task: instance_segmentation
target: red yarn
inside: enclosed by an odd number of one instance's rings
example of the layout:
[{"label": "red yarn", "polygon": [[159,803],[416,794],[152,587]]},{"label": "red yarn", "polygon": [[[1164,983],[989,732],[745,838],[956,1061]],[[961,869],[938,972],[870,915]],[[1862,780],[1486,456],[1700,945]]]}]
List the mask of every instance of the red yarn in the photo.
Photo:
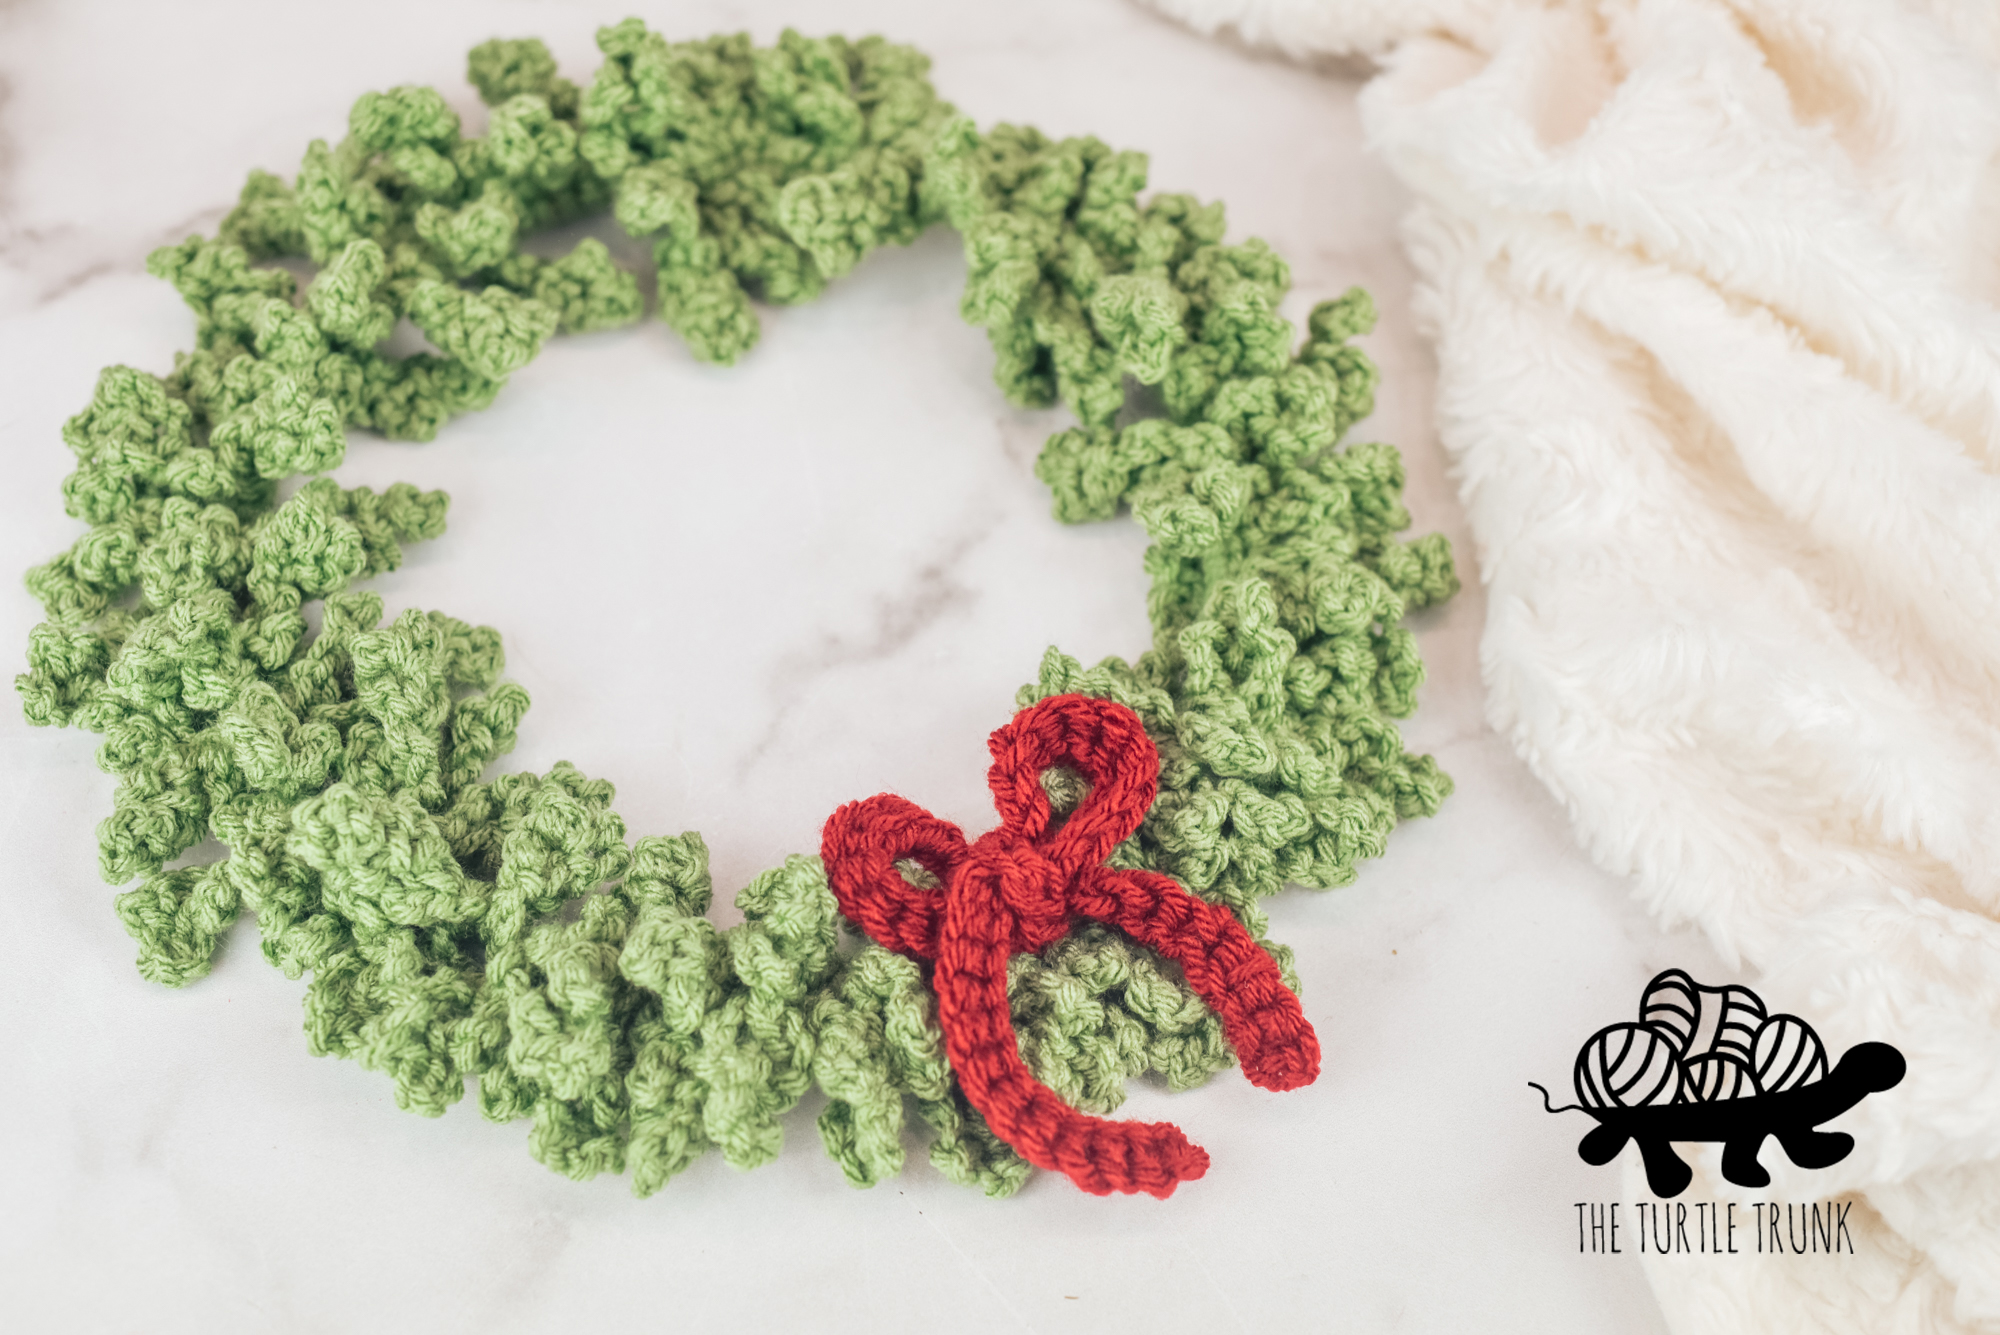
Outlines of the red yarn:
[{"label": "red yarn", "polygon": [[[1156,796],[1158,753],[1132,711],[1109,701],[1071,695],[1044,700],[991,735],[989,781],[1003,824],[968,846],[961,830],[899,797],[887,793],[839,807],[823,828],[822,856],[841,911],[883,947],[936,963],[933,978],[949,1060],[964,1092],[999,1137],[1038,1167],[1060,1171],[1091,1194],[1143,1191],[1161,1198],[1206,1172],[1209,1156],[1171,1124],[1105,1120],[1078,1113],[1036,1080],[1020,1057],[1006,994],[1008,958],[1018,952],[1039,952],[1066,934],[1077,916],[1111,924],[1183,966],[1189,984],[1218,1013],[1249,1080],[1280,1091],[1309,1084],[1319,1071],[1317,1038],[1273,961],[1228,911],[1197,898],[1166,875],[1102,866],[1115,846],[1137,829]],[[1040,774],[1055,765],[1069,765],[1089,780],[1091,791],[1057,830]],[[894,864],[912,859],[943,882],[943,894],[911,884]]]}]

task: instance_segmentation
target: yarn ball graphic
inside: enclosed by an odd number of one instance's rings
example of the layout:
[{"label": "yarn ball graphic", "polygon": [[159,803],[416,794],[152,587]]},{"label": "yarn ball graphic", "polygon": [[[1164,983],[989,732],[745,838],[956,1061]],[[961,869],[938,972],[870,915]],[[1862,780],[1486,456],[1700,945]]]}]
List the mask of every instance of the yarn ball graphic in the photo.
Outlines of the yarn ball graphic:
[{"label": "yarn ball graphic", "polygon": [[[1771,1059],[1768,1064],[1757,1059],[1758,1043],[1771,1024],[1761,997],[1741,984],[1707,988],[1676,967],[1659,973],[1641,993],[1639,1021],[1671,1044],[1682,1071],[1676,1099],[1594,1101],[1583,1082],[1587,1057],[1604,1033],[1635,1026],[1613,1026],[1592,1038],[1578,1058],[1578,1097],[1588,1106],[1638,1106],[1661,1101],[1702,1102],[1749,1096],[1771,1087],[1762,1074],[1766,1067],[1794,1074],[1786,1088],[1825,1076],[1824,1048],[1810,1026],[1796,1016],[1784,1016],[1785,1027],[1770,1031]],[[1812,1053],[1820,1054],[1818,1068],[1811,1067]]]},{"label": "yarn ball graphic", "polygon": [[1758,1089],[1765,1092],[1774,1092],[1816,1082],[1825,1078],[1828,1068],[1824,1045],[1807,1021],[1788,1014],[1780,1014],[1767,1019],[1754,1036],[1752,1068]]},{"label": "yarn ball graphic", "polygon": [[1717,1012],[1717,1023],[1708,1051],[1729,1054],[1747,1065],[1752,1061],[1755,1038],[1766,1017],[1766,1010],[1761,998],[1747,987],[1733,985],[1719,989],[1701,989],[1705,1003],[1712,996]]},{"label": "yarn ball graphic", "polygon": [[1811,1171],[1841,1162],[1855,1147],[1852,1135],[1817,1129],[1874,1093],[1894,1088],[1906,1075],[1907,1063],[1897,1048],[1882,1042],[1859,1042],[1829,1070],[1824,1044],[1806,1021],[1792,1014],[1768,1015],[1761,997],[1742,985],[1706,988],[1680,969],[1667,969],[1650,981],[1640,998],[1640,1020],[1605,1026],[1582,1045],[1573,1076],[1579,1104],[1554,1108],[1544,1087],[1534,1082],[1548,1112],[1585,1111],[1599,1124],[1578,1143],[1578,1156],[1596,1167],[1612,1162],[1629,1142],[1639,1145],[1650,1189],[1661,1198],[1673,1198],[1689,1186],[1693,1172],[1672,1147],[1675,1141],[1722,1142],[1722,1177],[1736,1185],[1761,1189],[1772,1180],[1757,1158],[1765,1139],[1775,1137],[1792,1164]]},{"label": "yarn ball graphic", "polygon": [[1685,971],[1670,968],[1655,977],[1642,995],[1640,1014],[1643,1022],[1670,1036],[1677,1055],[1685,1055],[1697,1029],[1701,1012],[1700,987]]},{"label": "yarn ball graphic", "polygon": [[1574,1081],[1579,1099],[1591,1107],[1641,1107],[1682,1101],[1683,1074],[1675,1045],[1667,1033],[1647,1024],[1620,1023],[1603,1028],[1585,1044],[1576,1061]]},{"label": "yarn ball graphic", "polygon": [[1685,1101],[1702,1103],[1755,1096],[1760,1091],[1750,1068],[1733,1055],[1721,1051],[1688,1059],[1683,1066]]}]

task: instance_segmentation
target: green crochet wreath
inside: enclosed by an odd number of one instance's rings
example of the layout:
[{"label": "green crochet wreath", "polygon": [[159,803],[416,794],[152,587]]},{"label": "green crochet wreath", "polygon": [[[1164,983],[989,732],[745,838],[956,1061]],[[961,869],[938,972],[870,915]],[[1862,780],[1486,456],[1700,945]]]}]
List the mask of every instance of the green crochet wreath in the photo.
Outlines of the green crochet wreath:
[{"label": "green crochet wreath", "polygon": [[[1137,711],[1163,757],[1158,803],[1115,862],[1167,872],[1265,935],[1258,900],[1285,885],[1344,886],[1400,818],[1435,812],[1451,785],[1430,758],[1407,755],[1391,719],[1409,714],[1423,671],[1403,615],[1457,588],[1444,539],[1401,540],[1403,466],[1391,446],[1337,442],[1371,408],[1376,369],[1349,341],[1375,318],[1360,289],[1313,309],[1302,348],[1277,309],[1289,271],[1261,241],[1225,245],[1222,206],[1143,189],[1145,157],[1003,124],[983,135],[932,91],[924,55],[878,38],[668,41],[632,19],[598,33],[605,61],[586,90],[562,78],[540,41],[490,41],[470,53],[469,76],[492,111],[481,139],[428,87],[364,94],[339,145],[313,142],[293,183],[254,171],[219,234],[155,251],[147,269],[174,284],[197,315],[197,347],[164,376],[113,366],[62,434],[80,462],[63,486],[67,511],[91,529],[26,580],[46,609],[17,682],[30,721],[90,728],[119,789],[99,833],[104,878],[140,884],[115,900],[147,978],[176,987],[202,976],[235,916],[254,910],[267,958],[306,987],[309,1046],[390,1074],[399,1106],[437,1116],[475,1079],[488,1118],[532,1118],[535,1157],[574,1178],[626,1168],[649,1195],[712,1144],[740,1168],[778,1153],[781,1116],[817,1083],[825,1147],[859,1186],[900,1171],[905,1094],[935,1133],[930,1158],[947,1177],[1008,1195],[1029,1171],[956,1092],[924,978],[911,959],[847,938],[816,856],[791,856],[738,893],[742,924],[717,931],[700,836],[627,838],[609,784],[574,769],[480,777],[514,742],[528,697],[504,682],[498,633],[413,609],[384,624],[381,597],[353,588],[444,528],[444,493],[339,486],[347,426],[429,440],[451,416],[485,406],[551,334],[638,320],[642,291],[596,239],[551,262],[520,250],[523,234],[609,206],[627,232],[654,239],[660,315],[702,360],[731,363],[758,339],[753,302],[803,302],[885,242],[906,243],[939,218],[962,234],[969,273],[962,314],[990,332],[1001,389],[1019,405],[1067,404],[1080,424],[1049,439],[1036,466],[1065,522],[1105,519],[1126,505],[1149,533],[1151,650],[1088,668],[1051,648],[1017,704],[1073,691],[1114,699]],[[1213,1015],[1157,957],[1107,929],[1088,927],[1011,969],[1012,1015],[1035,1075],[1080,1109],[1105,1113],[1146,1070],[1181,1089],[1234,1062]],[[443,354],[387,356],[378,346],[405,317]],[[1131,382],[1153,387],[1156,416],[1119,427]],[[211,834],[230,854],[207,865],[168,866]],[[307,257],[317,272],[302,293],[272,257]],[[316,636],[302,613],[324,600]]]}]

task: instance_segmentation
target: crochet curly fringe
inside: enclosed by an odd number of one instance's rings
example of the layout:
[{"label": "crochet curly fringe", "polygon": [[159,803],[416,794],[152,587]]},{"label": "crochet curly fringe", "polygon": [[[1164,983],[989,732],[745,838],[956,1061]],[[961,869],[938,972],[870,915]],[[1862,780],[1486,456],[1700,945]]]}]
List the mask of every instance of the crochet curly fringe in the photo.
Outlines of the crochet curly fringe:
[{"label": "crochet curly fringe", "polygon": [[[521,251],[523,234],[604,209],[654,248],[659,314],[703,361],[732,363],[758,339],[754,304],[806,301],[876,248],[944,219],[965,239],[964,318],[990,332],[1000,386],[1016,404],[1067,404],[1079,424],[1050,439],[1037,466],[1064,522],[1107,519],[1126,506],[1150,534],[1152,648],[1088,668],[1051,648],[1018,705],[1072,692],[1115,700],[1137,712],[1162,757],[1158,801],[1110,865],[1164,872],[1265,936],[1259,900],[1286,885],[1345,886],[1401,818],[1434,813],[1451,786],[1429,758],[1407,755],[1391,719],[1409,714],[1423,670],[1403,616],[1458,587],[1442,537],[1403,542],[1402,462],[1388,445],[1337,443],[1372,407],[1375,367],[1348,342],[1375,318],[1359,289],[1313,310],[1302,347],[1277,309],[1289,271],[1261,241],[1225,245],[1222,206],[1144,189],[1146,157],[1004,124],[983,135],[933,92],[924,55],[878,38],[668,41],[630,19],[598,33],[605,60],[587,89],[563,79],[540,41],[490,41],[471,52],[468,76],[491,109],[484,137],[471,137],[436,90],[411,86],[362,96],[338,145],[313,141],[293,181],[254,171],[215,239],[195,237],[148,257],[196,313],[196,346],[165,376],[113,366],[62,434],[79,462],[63,486],[66,510],[90,530],[26,579],[46,609],[17,682],[29,720],[101,732],[100,764],[120,780],[99,853],[118,906],[147,978],[178,987],[202,976],[235,917],[254,912],[267,958],[305,988],[308,1043],[390,1075],[400,1107],[437,1116],[475,1080],[486,1117],[532,1119],[531,1152],[573,1178],[629,1168],[638,1194],[653,1193],[711,1145],[741,1168],[780,1152],[780,1117],[818,1084],[824,1145],[854,1184],[871,1185],[902,1169],[905,1095],[934,1133],[930,1159],[947,1177],[1005,1196],[1029,1173],[957,1091],[919,964],[872,944],[852,949],[818,857],[791,856],[738,893],[743,923],[718,931],[700,836],[627,838],[609,784],[574,769],[480,777],[514,744],[528,695],[503,681],[498,632],[414,609],[384,623],[381,597],[354,587],[443,530],[447,497],[400,483],[381,494],[316,475],[278,504],[280,481],[338,467],[348,426],[419,441],[491,399],[552,334],[639,320],[641,289],[595,239],[550,262]],[[1110,1111],[1129,1077],[1155,1071],[1178,1090],[1234,1063],[1218,1022],[1171,967],[1118,933],[1091,924],[1007,972],[1012,1017],[1034,1075],[1079,1109]],[[391,357],[377,347],[406,318],[442,353]],[[1132,381],[1153,390],[1161,414],[1119,426]],[[230,850],[213,864],[170,866],[211,834]],[[1044,777],[1059,806],[1078,800],[1077,776]],[[301,291],[277,256],[309,259],[317,272]]]}]

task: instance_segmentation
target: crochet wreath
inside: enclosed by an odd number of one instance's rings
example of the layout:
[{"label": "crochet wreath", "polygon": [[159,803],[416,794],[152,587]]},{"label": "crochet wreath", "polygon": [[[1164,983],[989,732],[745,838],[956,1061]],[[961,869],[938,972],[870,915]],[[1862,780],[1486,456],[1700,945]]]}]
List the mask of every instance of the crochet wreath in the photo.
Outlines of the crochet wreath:
[{"label": "crochet wreath", "polygon": [[[1158,753],[1158,796],[1108,866],[1163,874],[1234,915],[1296,986],[1288,949],[1268,943],[1258,901],[1285,885],[1348,885],[1400,818],[1435,812],[1451,785],[1429,757],[1408,755],[1391,720],[1410,713],[1423,670],[1403,617],[1458,587],[1442,537],[1403,541],[1402,461],[1389,445],[1338,443],[1372,405],[1376,369],[1349,341],[1375,319],[1360,289],[1312,310],[1302,347],[1278,311],[1288,267],[1259,240],[1225,245],[1223,207],[1144,188],[1145,156],[1002,124],[983,135],[931,89],[924,55],[878,38],[668,41],[631,19],[597,34],[605,60],[587,89],[562,78],[539,40],[490,41],[471,52],[468,76],[492,111],[480,138],[428,87],[362,95],[337,146],[314,140],[293,182],[254,171],[217,235],[159,249],[147,261],[196,312],[197,344],[164,376],[114,365],[62,434],[79,462],[63,486],[66,510],[90,530],[26,579],[46,610],[17,683],[30,722],[88,727],[119,787],[98,841],[116,903],[147,978],[178,987],[202,976],[238,913],[255,912],[266,958],[305,986],[308,1044],[390,1075],[399,1107],[438,1116],[474,1079],[489,1119],[533,1118],[533,1155],[574,1178],[629,1168],[636,1193],[652,1193],[711,1145],[741,1168],[779,1153],[782,1117],[817,1083],[825,1148],[858,1186],[901,1170],[905,1095],[935,1134],[929,1158],[950,1179],[1009,1195],[1030,1172],[958,1088],[924,964],[859,936],[839,912],[820,857],[792,855],[739,891],[740,926],[713,927],[705,846],[695,832],[628,841],[608,783],[572,768],[481,778],[514,743],[528,695],[504,681],[498,632],[414,609],[385,622],[381,596],[353,586],[398,564],[403,543],[442,533],[447,497],[400,483],[382,493],[334,481],[350,426],[417,441],[491,400],[551,335],[639,320],[642,288],[595,238],[550,261],[520,248],[526,234],[609,207],[627,233],[653,239],[659,314],[703,361],[734,362],[759,336],[753,302],[803,302],[885,242],[906,243],[941,218],[964,237],[964,318],[990,333],[999,386],[1015,404],[1067,404],[1078,424],[1048,440],[1036,467],[1063,522],[1107,519],[1126,506],[1149,533],[1151,649],[1087,668],[1051,647],[1018,706],[1075,694],[1128,706]],[[1006,1002],[1027,1068],[1072,1107],[1108,1112],[1142,1072],[1188,1088],[1236,1060],[1219,1021],[1177,969],[1118,931],[1088,923],[1005,967]],[[1058,766],[1039,780],[1060,812],[1084,798],[1085,780]],[[407,318],[438,351],[391,357],[379,345]],[[229,855],[204,865],[170,865],[211,835]],[[278,257],[317,266],[300,292]]]}]

